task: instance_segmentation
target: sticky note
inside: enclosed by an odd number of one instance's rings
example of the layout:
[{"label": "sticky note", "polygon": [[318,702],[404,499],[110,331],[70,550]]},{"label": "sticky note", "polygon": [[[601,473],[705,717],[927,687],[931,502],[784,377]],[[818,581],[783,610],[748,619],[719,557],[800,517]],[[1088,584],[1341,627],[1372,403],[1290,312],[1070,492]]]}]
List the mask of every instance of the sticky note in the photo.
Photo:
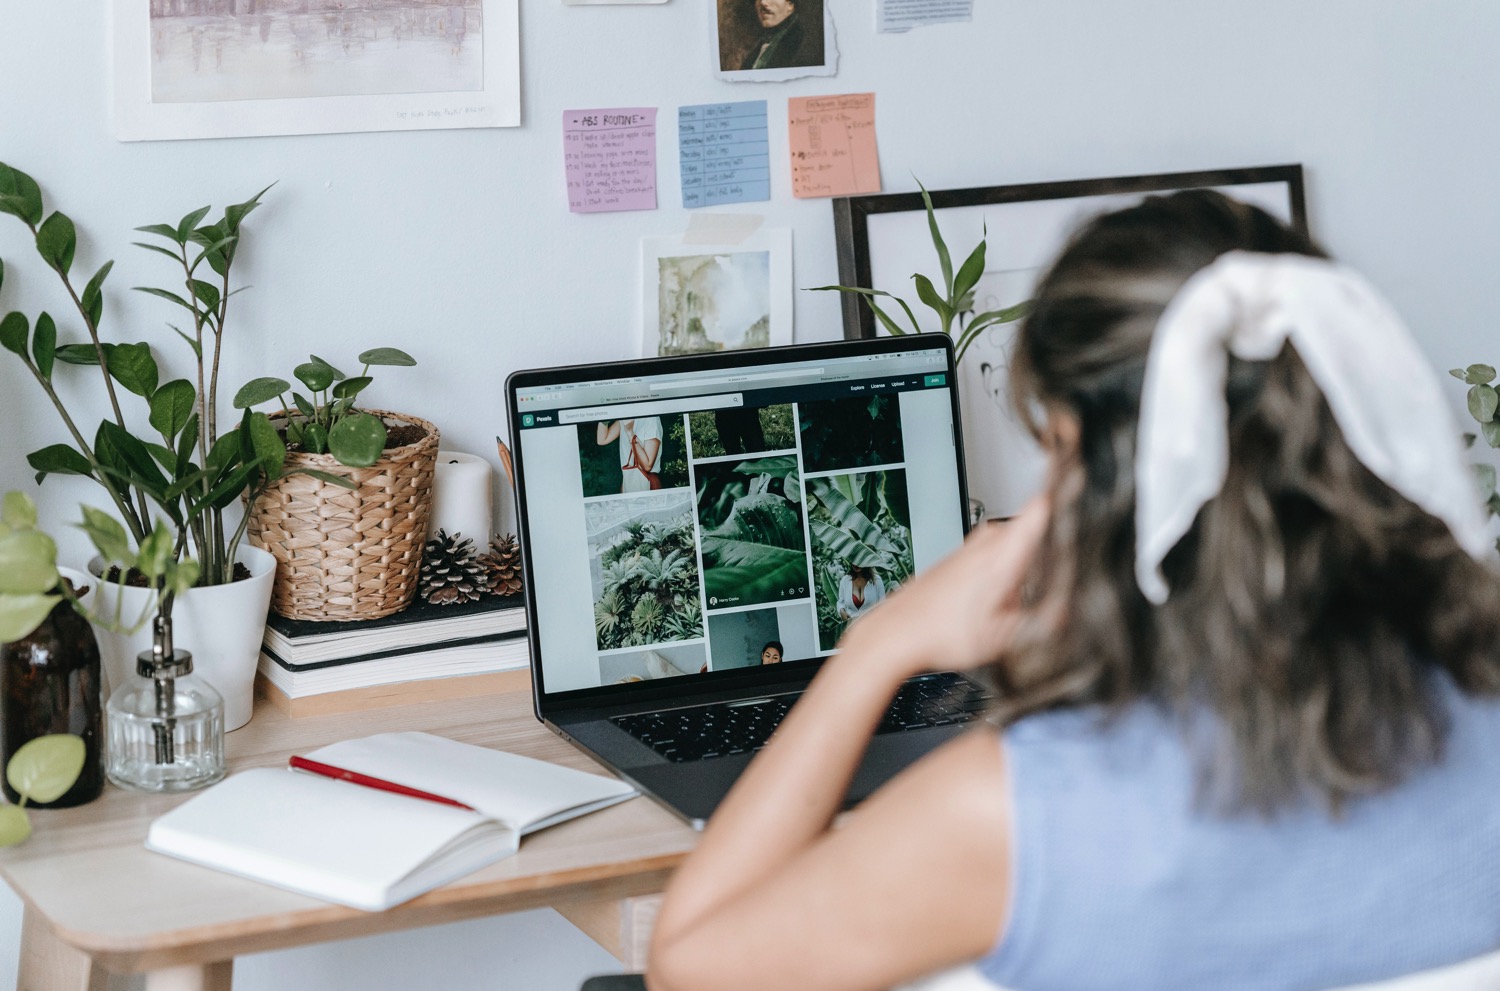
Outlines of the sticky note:
[{"label": "sticky note", "polygon": [[831,96],[789,98],[789,139],[793,190],[795,197],[804,198],[854,195],[880,192],[881,188],[875,129],[875,94],[866,93]]},{"label": "sticky note", "polygon": [[880,32],[903,32],[915,27],[936,24],[972,21],[972,0],[878,0],[877,24]]},{"label": "sticky note", "polygon": [[657,205],[656,186],[656,108],[616,108],[565,111],[563,117],[566,174],[570,212],[583,213],[656,209]]},{"label": "sticky note", "polygon": [[767,101],[761,101],[683,106],[679,108],[679,133],[683,204],[685,208],[766,200],[770,199],[770,170]]}]

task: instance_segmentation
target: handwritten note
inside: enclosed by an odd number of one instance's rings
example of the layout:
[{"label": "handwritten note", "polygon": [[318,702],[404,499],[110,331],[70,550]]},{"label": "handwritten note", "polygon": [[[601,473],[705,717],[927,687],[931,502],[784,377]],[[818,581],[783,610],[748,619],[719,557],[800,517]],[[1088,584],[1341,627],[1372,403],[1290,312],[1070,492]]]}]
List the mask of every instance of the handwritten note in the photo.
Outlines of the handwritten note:
[{"label": "handwritten note", "polygon": [[656,186],[656,107],[565,111],[563,116],[566,172],[570,211],[580,213],[655,209],[657,205]]},{"label": "handwritten note", "polygon": [[767,101],[685,106],[679,108],[679,132],[683,204],[685,208],[766,200],[770,199],[770,169],[767,112]]},{"label": "handwritten note", "polygon": [[866,93],[834,96],[789,98],[789,131],[793,192],[798,199],[875,193],[881,190],[875,127],[875,94]]},{"label": "handwritten note", "polygon": [[971,21],[973,0],[878,0],[878,31],[886,33],[904,32],[914,27],[934,24]]}]

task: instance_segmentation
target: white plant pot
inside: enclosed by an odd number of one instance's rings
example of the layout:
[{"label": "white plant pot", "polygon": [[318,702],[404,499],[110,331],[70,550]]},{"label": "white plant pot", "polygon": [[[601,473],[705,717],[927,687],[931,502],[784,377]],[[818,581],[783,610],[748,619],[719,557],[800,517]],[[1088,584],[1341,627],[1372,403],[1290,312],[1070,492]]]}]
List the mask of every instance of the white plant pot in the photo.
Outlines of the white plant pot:
[{"label": "white plant pot", "polygon": [[[251,718],[255,677],[275,573],[275,559],[266,551],[242,544],[236,559],[248,568],[251,578],[225,585],[192,588],[175,600],[172,616],[174,646],[192,653],[194,673],[208,681],[225,699],[225,731],[243,727]],[[152,648],[152,630],[149,622],[131,636],[96,628],[108,695],[137,675],[136,655]],[[92,577],[91,609],[102,615],[112,615],[119,596],[122,619],[132,623],[150,604],[152,593],[146,589],[124,587]],[[90,564],[90,572],[98,570],[99,558]]]}]

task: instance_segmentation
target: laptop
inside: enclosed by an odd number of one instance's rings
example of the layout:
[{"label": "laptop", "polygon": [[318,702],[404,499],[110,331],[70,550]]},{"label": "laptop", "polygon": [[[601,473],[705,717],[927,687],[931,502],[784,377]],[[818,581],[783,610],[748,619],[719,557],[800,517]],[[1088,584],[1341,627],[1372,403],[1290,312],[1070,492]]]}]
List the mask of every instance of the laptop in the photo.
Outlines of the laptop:
[{"label": "laptop", "polygon": [[[547,727],[594,757],[699,829],[836,646],[842,632],[918,573],[961,545],[968,525],[952,341],[934,334],[681,356],[515,372],[507,381],[536,715]],[[933,674],[903,685],[864,757],[845,802],[853,804],[977,717],[987,698],[975,684],[954,674]]]}]

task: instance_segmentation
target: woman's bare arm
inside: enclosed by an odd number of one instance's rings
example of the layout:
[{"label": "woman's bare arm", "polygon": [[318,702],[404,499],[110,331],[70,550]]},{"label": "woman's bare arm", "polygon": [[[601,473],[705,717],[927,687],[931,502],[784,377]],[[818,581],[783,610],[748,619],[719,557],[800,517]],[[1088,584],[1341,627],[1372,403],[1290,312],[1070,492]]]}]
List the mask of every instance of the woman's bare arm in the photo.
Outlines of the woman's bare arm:
[{"label": "woman's bare arm", "polygon": [[601,422],[596,426],[596,442],[600,447],[618,439],[621,431],[620,421],[609,421],[609,423]]}]

